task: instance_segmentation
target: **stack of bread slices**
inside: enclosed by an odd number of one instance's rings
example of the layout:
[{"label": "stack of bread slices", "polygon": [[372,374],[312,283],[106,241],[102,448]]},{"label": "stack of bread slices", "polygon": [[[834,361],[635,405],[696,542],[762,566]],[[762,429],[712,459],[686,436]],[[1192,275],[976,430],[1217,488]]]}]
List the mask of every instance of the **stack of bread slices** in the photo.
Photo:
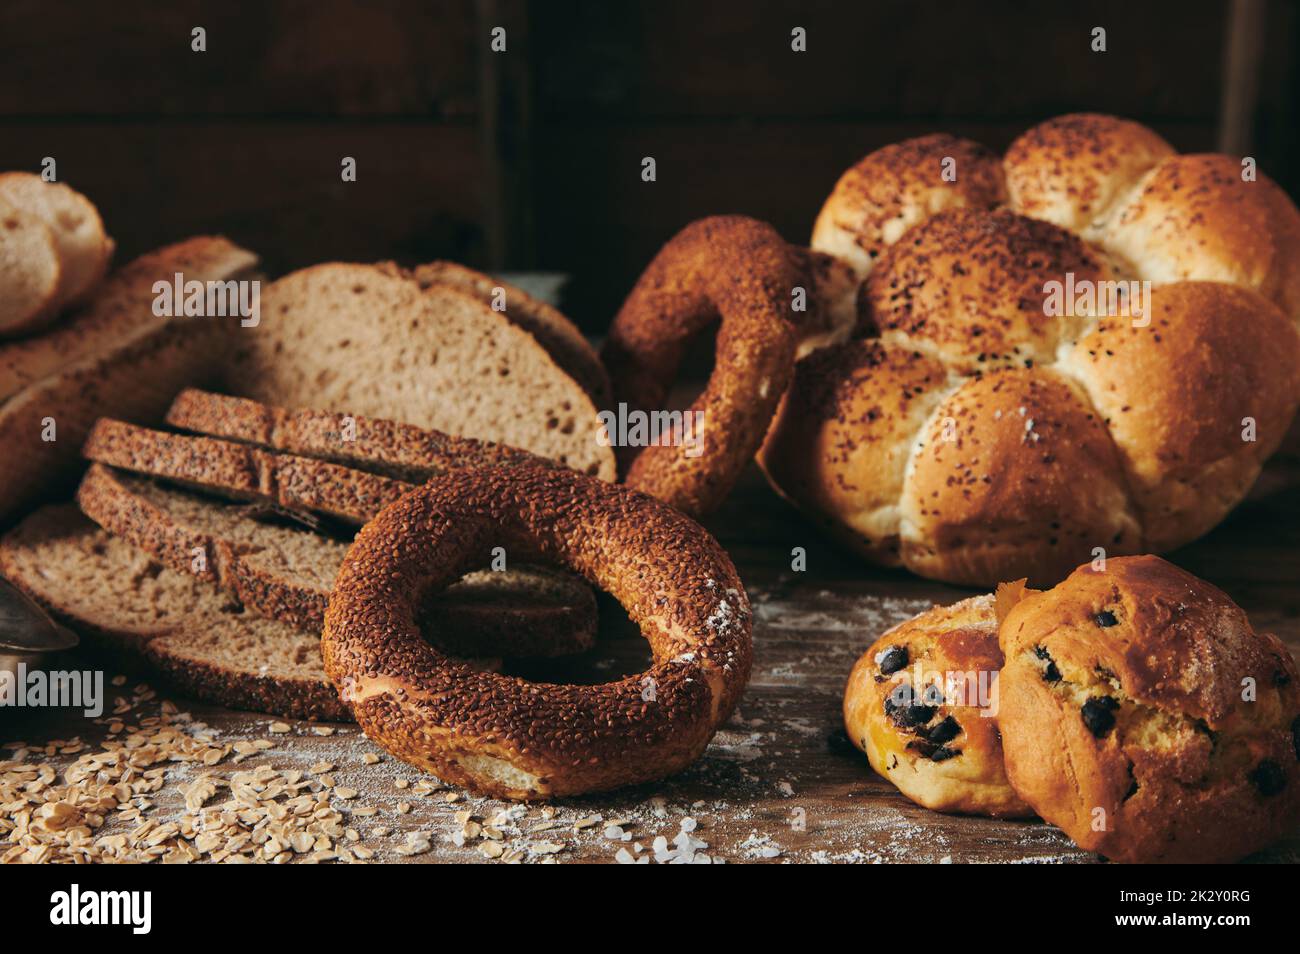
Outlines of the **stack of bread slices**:
[{"label": "stack of bread slices", "polygon": [[[195,239],[144,257],[110,278],[83,315],[45,337],[0,348],[0,367],[13,387],[0,414],[0,429],[34,459],[1,468],[7,523],[85,462],[67,460],[67,439],[89,462],[73,503],[52,504],[30,513],[0,541],[0,572],[91,640],[136,654],[200,699],[288,716],[331,719],[349,717],[320,663],[319,634],[334,577],[355,529],[421,481],[454,468],[523,462],[565,466],[611,481],[616,469],[596,416],[609,386],[595,353],[565,316],[524,292],[455,264],[436,263],[409,272],[392,265],[324,264],[293,273],[261,289],[255,320],[157,319],[144,292],[177,273],[203,281],[238,278],[255,264],[253,257],[220,239]],[[422,618],[428,639],[446,652],[492,667],[503,657],[549,656],[582,651],[595,641],[595,599],[587,584],[560,570],[516,563],[505,553],[490,568],[484,567],[427,601]],[[53,394],[67,394],[57,412],[60,452],[38,454],[39,429],[32,428]],[[50,357],[72,337],[85,355],[71,387]],[[117,356],[128,339],[149,352],[141,362]],[[43,355],[53,381],[26,380]]]}]

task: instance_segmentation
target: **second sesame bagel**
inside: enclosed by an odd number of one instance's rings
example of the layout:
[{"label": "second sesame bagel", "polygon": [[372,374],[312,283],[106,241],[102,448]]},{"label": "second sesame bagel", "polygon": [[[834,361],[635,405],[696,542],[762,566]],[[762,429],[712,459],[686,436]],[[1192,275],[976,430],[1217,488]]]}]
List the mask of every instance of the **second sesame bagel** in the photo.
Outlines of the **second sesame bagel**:
[{"label": "second sesame bagel", "polygon": [[792,303],[796,288],[810,284],[797,258],[770,225],[741,216],[716,216],[693,222],[668,242],[647,268],[616,317],[602,355],[614,386],[615,400],[632,413],[647,414],[654,422],[667,413],[664,404],[688,341],[720,317],[713,372],[704,391],[681,417],[682,440],[655,427],[647,428],[647,442],[617,442],[627,484],[657,496],[694,517],[711,511],[722,501],[760,445],[792,372],[798,334]]},{"label": "second sesame bagel", "polygon": [[[328,608],[322,646],[325,670],[367,735],[391,753],[444,779],[492,796],[528,800],[600,791],[665,777],[694,762],[737,703],[751,666],[751,610],[732,562],[714,539],[694,522],[651,496],[572,472],[531,467],[494,467],[439,476],[382,512],[362,530],[341,568]],[[442,654],[422,638],[415,616],[421,600],[480,563],[499,545],[514,559],[552,560],[589,579],[621,602],[650,644],[654,663],[643,673],[598,686],[542,684],[475,670]]]}]

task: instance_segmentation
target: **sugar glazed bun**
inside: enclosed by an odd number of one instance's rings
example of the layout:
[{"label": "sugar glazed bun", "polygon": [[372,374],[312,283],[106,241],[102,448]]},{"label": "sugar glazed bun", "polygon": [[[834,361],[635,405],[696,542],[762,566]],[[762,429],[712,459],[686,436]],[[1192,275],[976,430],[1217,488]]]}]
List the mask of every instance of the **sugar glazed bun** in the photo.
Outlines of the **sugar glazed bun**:
[{"label": "sugar glazed bun", "polygon": [[808,289],[807,256],[793,256],[783,239],[767,224],[739,216],[718,216],[691,223],[666,244],[640,278],[612,324],[602,357],[613,385],[615,401],[633,411],[653,415],[661,413],[689,339],[720,317],[714,368],[706,388],[685,413],[684,422],[698,428],[693,441],[662,434],[658,444],[617,448],[627,485],[650,493],[695,517],[713,510],[725,497],[757,449],[792,373],[797,339],[793,300],[796,287]]},{"label": "sugar glazed bun", "polygon": [[[812,248],[841,258],[862,276],[855,333],[802,357],[758,457],[773,487],[866,558],[939,579],[977,586],[1021,576],[1048,585],[1101,552],[1110,556],[1175,549],[1212,529],[1244,497],[1288,430],[1300,401],[1300,211],[1263,174],[1242,180],[1242,165],[1230,157],[1177,155],[1156,134],[1135,123],[1099,115],[1073,115],[1049,121],[1020,136],[1000,163],[975,145],[948,137],[926,137],[876,151],[844,175],[817,219]],[[945,159],[955,160],[955,181],[940,178]]]},{"label": "sugar glazed bun", "polygon": [[[751,621],[748,601],[731,561],[713,538],[694,522],[654,497],[567,470],[518,466],[459,471],[435,478],[384,511],[363,528],[339,572],[328,607],[322,650],[326,672],[368,736],[396,756],[447,780],[495,797],[530,800],[600,791],[668,776],[698,759],[719,725],[731,714],[750,673]],[[510,561],[559,562],[619,599],[650,644],[654,664],[646,672],[601,685],[538,684],[474,669],[441,653],[422,638],[415,616],[421,600],[487,560],[494,546],[505,547]]]},{"label": "sugar glazed bun", "polygon": [[945,607],[935,607],[886,632],[859,659],[848,680],[843,706],[846,731],[853,744],[866,753],[871,766],[914,802],[931,810],[1001,817],[1027,817],[1034,813],[1009,785],[1003,764],[1002,746],[997,724],[998,672],[1002,666],[993,596],[980,596]]},{"label": "sugar glazed bun", "polygon": [[1300,675],[1289,652],[1275,636],[1255,633],[1242,610],[1218,589],[1154,556],[1109,559],[1102,570],[1083,565],[1053,590],[1000,600],[1000,642],[1006,658],[1000,681],[1000,724],[1008,776],[1016,791],[1045,819],[1059,826],[1082,847],[1123,862],[1225,862],[1262,848],[1300,823]]}]

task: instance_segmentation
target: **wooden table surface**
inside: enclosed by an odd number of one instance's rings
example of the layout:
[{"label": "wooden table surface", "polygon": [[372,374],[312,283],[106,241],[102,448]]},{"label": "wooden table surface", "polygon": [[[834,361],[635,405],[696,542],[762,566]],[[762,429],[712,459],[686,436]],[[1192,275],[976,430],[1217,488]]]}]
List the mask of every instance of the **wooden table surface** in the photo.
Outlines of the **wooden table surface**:
[{"label": "wooden table surface", "polygon": [[[1095,862],[1050,825],[942,815],[915,806],[874,773],[841,731],[840,694],[851,664],[883,629],[932,604],[970,595],[960,589],[862,565],[836,550],[772,492],[752,466],[728,502],[708,523],[735,560],[754,607],[755,660],[751,682],[733,719],[720,731],[700,762],[674,779],[612,794],[520,809],[443,786],[415,795],[419,772],[386,756],[352,725],[325,727],[295,721],[287,733],[271,733],[272,717],[217,708],[176,697],[175,704],[215,729],[222,743],[267,739],[271,747],[235,762],[233,756],[212,769],[219,778],[260,765],[309,771],[315,763],[333,763],[333,784],[358,791],[351,800],[333,800],[376,859],[418,862],[487,862],[482,836],[456,844],[466,810],[483,825],[496,820],[502,861],[613,861],[621,847],[634,856],[651,854],[656,835],[672,840],[692,818],[699,852],[718,862]],[[1271,629],[1300,651],[1300,461],[1273,463],[1248,501],[1210,536],[1173,555],[1175,562],[1225,588],[1249,613],[1258,627]],[[600,643],[581,659],[510,671],[534,678],[598,681],[643,668],[649,653],[616,603],[602,598]],[[106,729],[76,716],[43,716],[10,722],[3,735],[35,745],[57,738],[96,743]],[[150,816],[163,821],[180,817],[188,767],[173,768]],[[1300,861],[1300,831],[1256,859]],[[412,831],[427,834],[428,849],[406,857],[397,853]],[[807,550],[807,571],[791,571],[791,548]],[[156,712],[157,700],[141,702],[125,719]],[[363,762],[366,752],[382,756],[377,765]],[[621,831],[605,831],[612,820]]]}]

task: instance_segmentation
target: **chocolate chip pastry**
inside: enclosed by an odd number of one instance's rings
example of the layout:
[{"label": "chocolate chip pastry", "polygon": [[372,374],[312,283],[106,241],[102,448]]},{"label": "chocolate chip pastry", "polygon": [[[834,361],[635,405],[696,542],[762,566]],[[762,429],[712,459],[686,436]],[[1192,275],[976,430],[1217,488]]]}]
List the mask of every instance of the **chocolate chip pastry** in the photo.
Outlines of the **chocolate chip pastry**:
[{"label": "chocolate chip pastry", "polygon": [[981,596],[946,607],[936,607],[884,633],[857,662],[849,678],[844,701],[845,728],[853,744],[865,752],[873,768],[911,800],[932,810],[1004,817],[1031,816],[1034,811],[1013,791],[1004,772],[1002,746],[997,724],[998,672],[1002,665],[993,596]]},{"label": "chocolate chip pastry", "polygon": [[1300,823],[1300,688],[1295,661],[1276,636],[1255,633],[1244,612],[1221,591],[1155,556],[1110,558],[1102,571],[1082,566],[1054,589],[1039,594],[1005,586],[999,594],[1000,640],[1005,659],[1000,682],[1000,723],[1008,777],[1016,790],[1043,818],[1059,826],[1082,847],[1125,862],[1220,862],[1236,859],[1262,848]]}]

